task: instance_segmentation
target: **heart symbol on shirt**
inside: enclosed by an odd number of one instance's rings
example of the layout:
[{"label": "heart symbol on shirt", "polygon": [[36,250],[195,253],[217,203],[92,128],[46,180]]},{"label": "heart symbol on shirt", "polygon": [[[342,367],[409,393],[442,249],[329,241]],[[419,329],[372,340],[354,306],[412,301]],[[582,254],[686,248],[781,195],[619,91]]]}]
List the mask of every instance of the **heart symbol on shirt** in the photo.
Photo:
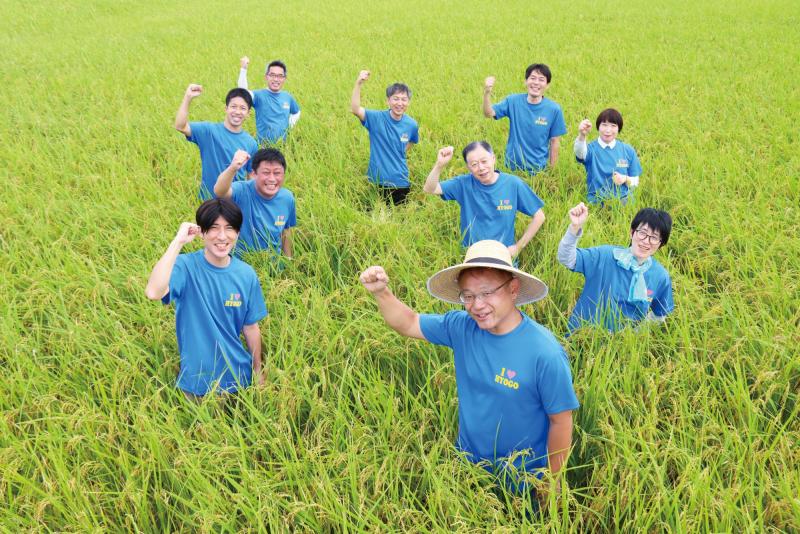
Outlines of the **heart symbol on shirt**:
[{"label": "heart symbol on shirt", "polygon": [[508,370],[507,373],[508,378],[513,379],[516,375],[518,373],[514,372],[516,371]]}]

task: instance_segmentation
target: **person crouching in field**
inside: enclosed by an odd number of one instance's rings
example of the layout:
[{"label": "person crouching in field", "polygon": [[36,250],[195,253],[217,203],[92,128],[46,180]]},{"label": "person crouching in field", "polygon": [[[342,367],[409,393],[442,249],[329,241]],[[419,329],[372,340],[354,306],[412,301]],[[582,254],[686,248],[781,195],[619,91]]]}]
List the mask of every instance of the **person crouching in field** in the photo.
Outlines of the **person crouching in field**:
[{"label": "person crouching in field", "polygon": [[360,276],[360,281],[373,296],[387,325],[402,335],[450,347],[454,352],[459,424],[456,446],[470,461],[481,464],[497,476],[499,484],[519,494],[532,491],[523,473],[540,477],[547,466],[554,475],[564,467],[570,449],[573,429],[572,411],[579,407],[572,383],[572,375],[565,351],[550,331],[520,311],[516,307],[545,298],[547,287],[540,279],[513,267],[508,247],[498,241],[486,240],[475,243],[468,249],[463,263],[439,271],[428,280],[427,287],[431,295],[446,302],[464,305],[463,311],[451,311],[443,315],[420,315],[398,299],[390,290],[388,275],[381,266],[368,267]]},{"label": "person crouching in field", "polygon": [[[196,144],[200,152],[202,171],[202,179],[198,197],[203,200],[213,198],[213,188],[218,176],[225,168],[237,150],[243,150],[252,155],[259,147],[250,134],[243,130],[243,124],[249,115],[253,102],[249,92],[245,89],[236,88],[229,91],[225,100],[225,119],[222,123],[200,122],[188,122],[190,102],[204,92],[202,86],[195,84],[189,84],[176,115],[174,127],[184,135],[188,141]],[[237,179],[244,181],[249,165],[237,174]]]},{"label": "person crouching in field", "polygon": [[[212,199],[201,204],[196,213],[196,225],[184,221],[164,254],[154,267],[144,292],[149,299],[175,304],[176,331],[180,357],[180,372],[176,384],[190,399],[196,400],[211,391],[232,392],[249,385],[254,378],[258,384],[263,382],[259,321],[268,315],[258,277],[249,265],[230,255],[236,243],[242,222],[242,214],[237,205],[227,199]],[[201,236],[205,246],[196,252],[180,254],[181,248],[197,236]],[[247,351],[241,345],[240,334],[244,335]]]},{"label": "person crouching in field", "polygon": [[602,111],[596,119],[596,126],[599,134],[598,138],[587,145],[586,138],[591,129],[591,122],[586,118],[579,124],[579,132],[574,144],[574,150],[577,161],[586,168],[588,199],[591,204],[618,198],[624,205],[632,196],[632,190],[639,185],[639,179],[642,171],[636,151],[629,145],[618,140],[617,135],[622,131],[623,121],[621,114],[615,109],[609,108]]},{"label": "person crouching in field", "polygon": [[636,322],[646,319],[662,322],[674,308],[671,279],[666,270],[653,256],[660,247],[668,243],[673,221],[667,212],[645,207],[635,215],[630,227],[630,244],[627,248],[607,245],[583,249],[576,246],[589,215],[589,208],[581,203],[569,210],[570,225],[559,244],[557,256],[559,262],[569,269],[583,274],[585,278],[584,288],[576,303],[568,323],[570,333],[585,323],[592,323],[600,325],[611,331],[617,331],[628,322]]},{"label": "person crouching in field", "polygon": [[[268,63],[265,74],[267,89],[249,91],[253,99],[253,105],[255,112],[257,135],[257,142],[273,144],[286,139],[288,130],[296,124],[300,117],[300,107],[292,95],[282,89],[287,77],[286,65],[281,61],[276,60]],[[240,59],[240,73],[237,81],[238,87],[248,90],[247,71],[250,59],[246,56]]]},{"label": "person crouching in field", "polygon": [[[489,239],[500,241],[508,247],[510,255],[515,258],[536,234],[545,220],[542,201],[523,180],[516,176],[499,172],[495,168],[496,161],[491,147],[485,140],[469,143],[461,152],[470,172],[443,182],[438,181],[442,171],[451,160],[454,152],[453,147],[445,147],[439,151],[436,163],[427,178],[423,189],[427,193],[440,196],[444,200],[455,200],[460,206],[460,230],[463,237],[463,246],[467,247],[478,241]],[[520,240],[515,239],[515,219],[518,212],[532,217]]]},{"label": "person crouching in field", "polygon": [[252,158],[250,180],[244,181],[232,182],[233,178],[251,157],[246,151],[240,150],[235,153],[229,166],[220,174],[214,187],[214,194],[220,198],[232,198],[242,211],[243,219],[241,231],[235,252],[239,258],[243,252],[265,250],[291,258],[293,254],[292,243],[292,229],[296,224],[295,198],[291,191],[282,187],[285,179],[286,165],[285,157],[277,148],[259,149]]},{"label": "person crouching in field", "polygon": [[403,83],[394,83],[386,89],[388,110],[368,110],[361,106],[361,86],[370,76],[369,70],[361,70],[358,76],[351,97],[351,111],[368,131],[370,144],[370,156],[367,174],[370,181],[378,186],[386,203],[403,204],[410,190],[409,172],[407,164],[407,153],[413,145],[419,142],[418,126],[415,120],[409,117],[406,113],[411,97],[411,90]]}]

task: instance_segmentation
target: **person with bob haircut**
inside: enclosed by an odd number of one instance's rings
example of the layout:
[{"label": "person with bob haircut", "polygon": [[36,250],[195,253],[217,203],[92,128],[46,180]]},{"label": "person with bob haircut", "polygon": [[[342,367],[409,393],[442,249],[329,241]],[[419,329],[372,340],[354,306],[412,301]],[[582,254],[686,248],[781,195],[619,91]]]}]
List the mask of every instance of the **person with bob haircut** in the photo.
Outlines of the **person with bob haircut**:
[{"label": "person with bob haircut", "polygon": [[[389,327],[404,336],[452,348],[454,356],[459,428],[455,446],[471,462],[478,463],[496,476],[500,486],[515,493],[535,495],[531,482],[548,468],[554,476],[563,471],[571,445],[573,427],[572,412],[580,406],[573,387],[571,370],[565,351],[550,331],[517,308],[544,298],[549,290],[542,281],[530,274],[515,268],[507,246],[498,241],[486,240],[475,243],[467,250],[462,263],[441,270],[428,279],[427,288],[432,296],[449,303],[463,306],[464,310],[450,311],[442,315],[418,314],[397,298],[389,287],[389,277],[382,266],[372,266],[361,272],[360,281],[376,300],[379,311]],[[538,498],[544,498],[546,492],[540,492]]]},{"label": "person with bob haircut", "polygon": [[[146,298],[175,304],[176,330],[180,359],[180,372],[176,384],[190,400],[197,400],[211,391],[232,393],[252,382],[263,383],[259,321],[268,315],[258,277],[252,267],[231,255],[242,224],[242,211],[229,199],[211,199],[202,203],[196,213],[196,224],[184,222],[163,255],[153,268],[145,289]],[[204,247],[194,252],[180,254],[182,248],[200,235]],[[244,335],[247,351],[242,346],[240,335]]]},{"label": "person with bob haircut", "polygon": [[[174,127],[185,136],[188,141],[196,144],[200,151],[202,170],[202,180],[198,196],[203,200],[213,198],[213,189],[218,176],[227,165],[237,150],[243,150],[252,155],[259,147],[250,134],[243,130],[243,124],[249,115],[253,102],[249,92],[245,89],[235,88],[227,93],[225,101],[225,119],[222,123],[200,122],[189,122],[188,117],[191,101],[203,93],[203,86],[191,83],[186,89],[183,100],[176,114]],[[237,173],[237,179],[244,180],[249,167]]]},{"label": "person with bob haircut", "polygon": [[230,164],[219,176],[213,191],[219,198],[230,198],[242,209],[243,219],[242,229],[234,252],[239,258],[243,252],[266,250],[278,255],[282,253],[289,258],[293,256],[291,233],[296,221],[295,197],[291,191],[282,187],[285,179],[286,161],[281,151],[272,147],[259,149],[252,158],[250,180],[233,182],[234,175],[251,159],[246,151],[237,151]]},{"label": "person with bob haircut", "polygon": [[590,119],[583,119],[578,128],[579,132],[574,144],[575,159],[586,168],[588,197],[590,204],[618,198],[624,205],[632,196],[632,189],[638,186],[641,173],[641,168],[637,154],[633,147],[617,139],[617,135],[622,131],[623,123],[622,115],[616,109],[607,108],[598,115],[595,125],[598,131],[598,138],[587,145],[586,138],[591,129]]},{"label": "person with bob haircut", "polygon": [[560,137],[567,133],[563,113],[559,104],[543,96],[552,79],[551,71],[547,65],[536,63],[528,66],[525,72],[526,93],[512,94],[493,106],[491,102],[491,95],[496,79],[492,76],[485,78],[483,100],[483,112],[485,117],[497,120],[505,117],[509,118],[509,135],[505,155],[505,164],[511,171],[522,171],[534,176],[549,164],[552,168],[557,163],[560,145]]},{"label": "person with bob haircut", "polygon": [[371,74],[369,70],[361,70],[358,76],[352,93],[350,107],[353,114],[357,116],[369,133],[370,155],[367,173],[369,181],[377,185],[386,203],[400,204],[405,202],[410,189],[409,172],[407,164],[407,154],[413,145],[419,142],[418,126],[416,121],[406,114],[412,94],[408,86],[402,83],[394,83],[387,87],[386,92],[388,109],[382,110],[365,109],[361,104],[361,87]]},{"label": "person with bob haircut", "polygon": [[569,333],[588,322],[599,325],[613,332],[632,322],[647,320],[662,322],[674,308],[671,279],[665,268],[652,256],[669,241],[673,221],[667,212],[649,208],[640,209],[631,222],[628,247],[606,245],[589,248],[576,248],[577,244],[589,215],[589,208],[582,202],[569,210],[570,225],[559,244],[557,256],[559,262],[569,269],[584,275],[585,283],[568,322]]},{"label": "person with bob haircut", "polygon": [[[257,138],[259,145],[263,143],[275,144],[286,139],[289,129],[295,126],[300,117],[300,107],[293,96],[282,89],[287,77],[287,69],[285,63],[279,60],[275,60],[268,63],[265,72],[266,89],[250,91],[255,111]],[[245,56],[240,59],[240,71],[237,83],[239,88],[248,90],[247,73],[250,59]]]},{"label": "person with bob haircut", "polygon": [[[491,146],[485,141],[476,141],[467,145],[462,152],[462,156],[470,172],[442,182],[438,181],[442,171],[452,158],[454,151],[453,147],[444,147],[439,151],[436,163],[427,178],[423,189],[427,193],[440,196],[445,201],[454,200],[460,205],[460,228],[463,246],[468,247],[478,241],[489,239],[499,241],[507,246],[512,257],[516,259],[522,250],[538,232],[544,221],[543,202],[523,180],[516,176],[497,171],[495,167],[496,160]],[[518,212],[530,216],[531,220],[519,241],[515,236],[515,220]]]}]

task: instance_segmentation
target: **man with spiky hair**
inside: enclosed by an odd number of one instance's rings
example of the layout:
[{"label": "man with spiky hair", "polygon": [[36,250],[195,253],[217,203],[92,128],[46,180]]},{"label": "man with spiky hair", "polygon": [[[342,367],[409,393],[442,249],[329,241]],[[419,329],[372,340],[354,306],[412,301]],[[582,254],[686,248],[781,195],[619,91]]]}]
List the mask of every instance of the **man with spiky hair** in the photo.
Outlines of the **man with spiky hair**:
[{"label": "man with spiky hair", "polygon": [[[196,213],[196,224],[184,222],[162,257],[153,268],[145,290],[148,299],[175,304],[176,331],[180,356],[180,372],[176,385],[191,399],[197,400],[211,391],[232,392],[249,385],[254,378],[259,383],[263,383],[259,321],[268,315],[258,277],[252,267],[230,255],[236,243],[242,223],[242,213],[236,204],[227,199],[212,199],[201,204]],[[182,248],[197,236],[201,236],[205,246],[196,252],[180,254]],[[244,336],[248,351],[242,347],[240,335]]]},{"label": "man with spiky hair", "polygon": [[[225,169],[237,150],[244,150],[252,155],[258,148],[256,141],[243,128],[243,124],[249,115],[253,103],[249,92],[244,89],[236,88],[229,91],[225,100],[225,119],[222,123],[200,122],[189,122],[188,118],[190,103],[204,92],[202,86],[197,84],[190,84],[187,88],[182,102],[176,114],[174,127],[184,135],[188,141],[196,144],[200,151],[202,170],[202,180],[198,196],[203,200],[214,198],[213,189],[219,174]],[[237,179],[245,181],[249,165],[237,173]]]},{"label": "man with spiky hair", "polygon": [[[259,144],[265,143],[274,144],[286,139],[288,132],[299,120],[301,112],[298,103],[290,93],[282,89],[288,75],[286,64],[279,60],[273,60],[267,64],[265,73],[266,89],[250,91],[255,111],[257,138]],[[250,59],[246,56],[240,59],[240,73],[238,79],[238,87],[248,90],[247,73]]]}]

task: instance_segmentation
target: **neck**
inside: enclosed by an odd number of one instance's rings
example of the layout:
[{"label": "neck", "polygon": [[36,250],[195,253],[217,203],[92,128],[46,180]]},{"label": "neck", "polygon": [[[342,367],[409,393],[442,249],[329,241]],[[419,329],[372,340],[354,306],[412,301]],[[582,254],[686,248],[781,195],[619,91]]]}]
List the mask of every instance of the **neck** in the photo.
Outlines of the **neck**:
[{"label": "neck", "polygon": [[650,256],[645,257],[641,257],[634,253],[632,246],[630,249],[631,253],[634,257],[639,265],[643,264],[649,257]]},{"label": "neck", "polygon": [[233,126],[228,120],[227,118],[226,118],[223,123],[225,127],[225,128],[234,133],[238,133],[242,131],[242,127],[241,125],[237,127]]},{"label": "neck", "polygon": [[529,95],[528,94],[527,101],[532,104],[536,104],[540,103],[543,99],[543,96],[533,97]]},{"label": "neck", "polygon": [[514,309],[513,313],[509,314],[509,317],[501,323],[489,330],[492,334],[499,335],[503,335],[508,333],[514,330],[522,321],[522,316],[518,309]]},{"label": "neck", "polygon": [[390,109],[390,115],[394,120],[399,121],[403,116],[403,114],[397,115],[396,115],[394,111]]},{"label": "neck", "polygon": [[210,253],[207,249],[204,252],[204,257],[208,263],[216,267],[222,268],[226,267],[230,264],[231,260],[231,256],[226,256],[223,258],[219,258]]}]

